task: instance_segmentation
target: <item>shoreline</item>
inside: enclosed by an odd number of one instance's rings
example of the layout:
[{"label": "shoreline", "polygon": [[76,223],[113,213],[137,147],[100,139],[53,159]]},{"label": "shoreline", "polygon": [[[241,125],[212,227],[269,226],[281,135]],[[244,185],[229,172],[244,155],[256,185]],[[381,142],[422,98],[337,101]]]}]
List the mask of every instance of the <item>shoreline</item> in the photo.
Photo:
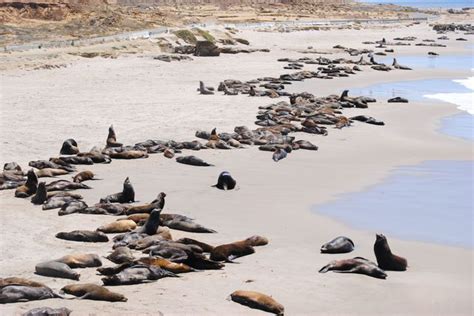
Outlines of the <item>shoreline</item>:
[{"label": "shoreline", "polygon": [[[164,212],[177,213],[196,218],[199,223],[217,230],[217,234],[194,234],[172,231],[174,239],[187,236],[214,244],[224,243],[258,234],[268,237],[271,244],[257,249],[254,255],[238,259],[239,264],[229,264],[222,270],[187,274],[177,280],[163,279],[155,283],[116,287],[130,299],[127,303],[110,304],[105,302],[48,300],[0,306],[0,310],[8,314],[42,306],[66,306],[80,315],[92,312],[103,314],[155,314],[157,309],[167,315],[194,314],[261,314],[224,299],[227,295],[239,288],[267,292],[284,305],[288,314],[359,314],[429,314],[435,311],[444,314],[469,314],[472,310],[472,263],[472,250],[420,242],[401,240],[388,236],[392,249],[409,260],[409,271],[402,273],[391,272],[385,282],[359,275],[317,274],[319,268],[334,259],[362,256],[374,261],[372,247],[376,232],[368,230],[361,231],[311,211],[313,205],[337,199],[339,194],[357,191],[385,180],[396,167],[431,159],[449,160],[472,159],[471,143],[441,134],[437,131],[443,118],[460,112],[455,105],[434,101],[431,106],[418,102],[388,105],[383,99],[365,109],[344,109],[344,115],[367,114],[386,121],[387,126],[381,127],[360,123],[342,130],[330,129],[327,137],[296,133],[297,139],[307,139],[321,147],[317,152],[296,151],[276,165],[267,153],[258,151],[256,147],[232,151],[207,150],[196,152],[197,156],[217,166],[204,169],[180,165],[159,155],[136,161],[114,161],[109,165],[79,166],[78,170],[91,169],[105,180],[92,182],[93,190],[80,190],[90,205],[101,197],[118,189],[125,176],[130,176],[140,202],[150,201],[161,191],[168,193]],[[33,140],[42,145],[35,148],[24,134],[3,134],[2,138],[22,140],[24,148],[16,147],[18,161],[49,157],[67,137],[78,138],[80,148],[89,149],[92,138],[103,144],[108,119],[101,121],[101,116],[113,117],[119,141],[129,143],[174,135],[174,139],[191,139],[195,128],[218,127],[219,132],[228,131],[236,125],[247,125],[252,127],[257,107],[280,101],[276,99],[194,95],[182,91],[195,91],[195,84],[201,76],[213,86],[229,72],[238,79],[281,73],[283,64],[264,60],[298,54],[293,51],[276,51],[270,55],[260,54],[199,60],[200,64],[160,64],[144,58],[81,61],[68,68],[50,71],[24,72],[16,79],[14,70],[1,76],[13,81],[4,89],[19,98],[8,96],[7,104],[27,102],[32,106],[37,105],[36,115],[42,115],[40,104],[54,112],[68,104],[68,112],[51,114],[74,118],[66,124],[40,122]],[[106,255],[111,246],[67,242],[53,238],[56,232],[77,229],[92,229],[117,218],[109,216],[73,215],[58,217],[56,211],[41,211],[26,200],[11,198],[12,191],[2,191],[0,195],[3,210],[1,217],[5,230],[0,241],[3,256],[0,260],[1,276],[22,276],[45,282],[56,290],[71,281],[36,276],[32,273],[34,265],[43,260],[73,252],[92,252]],[[429,71],[397,72],[381,79],[381,74],[368,70],[357,76],[323,82],[308,80],[316,95],[326,95],[359,84],[400,78],[436,75],[449,77],[463,72]],[[358,246],[352,254],[334,256],[318,254],[320,245],[341,234],[351,236]],[[221,170],[229,170],[238,181],[239,191],[219,192],[210,188]],[[253,43],[262,37],[261,45],[284,43],[288,38],[254,33]],[[93,269],[81,269],[81,282],[100,282]],[[141,106],[146,115],[121,116],[130,113],[131,106]],[[308,44],[297,36],[291,50]],[[111,112],[93,112],[94,106],[111,107]],[[32,86],[36,93],[34,98],[28,88],[16,86],[20,82]],[[25,112],[17,112],[17,117],[34,122],[34,117],[24,117]],[[316,33],[310,33],[316,43],[323,41]],[[186,78],[172,75],[185,69]],[[44,81],[51,84],[50,91],[44,92]],[[89,121],[79,121],[84,112],[88,114]],[[454,259],[457,269],[448,268]],[[24,247],[10,247],[21,241]],[[328,46],[341,40],[336,36]],[[71,93],[77,85],[85,88]],[[370,35],[379,39],[380,32]],[[353,38],[351,44],[361,46]],[[187,303],[177,306],[179,299]],[[299,92],[306,90],[299,84]]]}]

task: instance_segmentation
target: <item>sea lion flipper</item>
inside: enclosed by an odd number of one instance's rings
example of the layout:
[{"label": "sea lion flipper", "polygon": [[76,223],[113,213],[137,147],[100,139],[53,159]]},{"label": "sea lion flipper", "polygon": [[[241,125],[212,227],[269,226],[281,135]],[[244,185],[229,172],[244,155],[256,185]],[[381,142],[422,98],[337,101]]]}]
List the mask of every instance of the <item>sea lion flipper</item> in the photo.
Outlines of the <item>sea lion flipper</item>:
[{"label": "sea lion flipper", "polygon": [[323,267],[319,270],[319,273],[324,273],[328,272],[331,266],[331,264],[329,264]]}]

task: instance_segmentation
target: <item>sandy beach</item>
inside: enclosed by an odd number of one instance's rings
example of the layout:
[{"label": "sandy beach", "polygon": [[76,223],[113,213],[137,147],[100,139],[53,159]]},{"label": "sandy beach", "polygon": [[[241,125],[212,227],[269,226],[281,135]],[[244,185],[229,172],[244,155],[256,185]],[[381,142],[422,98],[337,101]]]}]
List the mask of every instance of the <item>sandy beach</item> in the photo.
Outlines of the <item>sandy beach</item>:
[{"label": "sandy beach", "polygon": [[[157,154],[145,159],[79,166],[78,170],[91,170],[104,180],[91,182],[92,190],[79,190],[90,206],[107,194],[120,191],[124,177],[131,177],[140,204],[153,200],[159,192],[167,192],[165,212],[183,214],[218,232],[214,234],[195,234],[172,230],[173,238],[190,237],[215,245],[243,239],[256,234],[268,237],[268,246],[256,248],[255,254],[237,259],[237,264],[228,264],[221,270],[181,274],[179,279],[167,278],[146,284],[112,287],[129,298],[126,303],[55,299],[0,305],[0,315],[17,315],[39,306],[68,307],[76,315],[198,315],[256,315],[264,313],[227,300],[228,295],[239,288],[267,293],[284,305],[286,315],[471,315],[473,311],[473,250],[388,237],[392,250],[408,259],[409,267],[406,272],[389,272],[386,281],[355,274],[318,273],[319,269],[332,260],[360,256],[374,261],[373,245],[376,231],[357,230],[310,211],[312,207],[334,200],[342,193],[356,192],[382,181],[399,165],[414,165],[427,160],[473,160],[473,143],[437,132],[441,118],[459,113],[455,105],[434,100],[401,104],[378,100],[366,109],[343,109],[344,116],[369,115],[386,122],[384,127],[355,122],[350,128],[337,129],[330,127],[328,136],[294,133],[297,139],[306,139],[320,147],[317,152],[297,150],[278,163],[271,161],[271,153],[259,151],[257,146],[230,150],[203,150],[191,153],[216,166],[205,168],[186,166]],[[199,95],[196,90],[199,80],[215,87],[225,79],[247,80],[289,72],[276,59],[320,56],[299,53],[309,46],[332,53],[323,57],[359,59],[332,48],[338,44],[354,48],[373,48],[360,42],[415,35],[420,39],[435,39],[439,36],[425,23],[409,26],[405,24],[368,27],[360,30],[303,31],[286,33],[243,30],[237,35],[250,41],[252,47],[270,49],[269,53],[236,54],[167,63],[152,59],[160,52],[155,42],[143,40],[86,47],[9,53],[2,53],[0,57],[7,66],[1,73],[0,157],[3,163],[17,161],[26,171],[28,161],[58,156],[61,142],[73,137],[84,151],[94,146],[104,146],[109,124],[113,124],[120,142],[132,144],[149,139],[193,140],[197,129],[231,132],[235,126],[246,125],[253,129],[258,107],[289,99],[260,97],[213,95]],[[72,253],[95,253],[106,257],[113,243],[84,243],[55,239],[56,232],[95,228],[116,220],[113,216],[75,214],[59,217],[56,210],[44,211],[27,200],[14,198],[11,190],[0,191],[0,251],[0,277],[18,276],[43,282],[56,291],[74,281],[34,275],[36,263]],[[462,70],[420,69],[383,73],[367,68],[356,75],[332,80],[311,79],[290,85],[288,92],[310,92],[317,96],[338,95],[344,90],[382,82],[439,78],[455,79],[469,77],[470,73]],[[433,50],[443,54],[466,54],[466,43],[472,45],[473,35],[464,35],[470,42],[456,41],[453,33],[444,48],[396,46],[394,55],[424,55]],[[357,244],[353,253],[332,255],[318,253],[322,244],[339,235],[349,236]],[[96,58],[87,59],[67,54],[72,51],[107,51],[122,44],[133,50],[134,54],[122,54],[115,59]],[[210,187],[224,169],[231,172],[238,182],[238,190],[222,191]],[[102,283],[94,268],[80,269],[82,283]],[[31,70],[40,63],[66,64],[64,68]],[[304,69],[315,70],[318,65],[307,65]],[[103,265],[113,265],[106,258]]]}]

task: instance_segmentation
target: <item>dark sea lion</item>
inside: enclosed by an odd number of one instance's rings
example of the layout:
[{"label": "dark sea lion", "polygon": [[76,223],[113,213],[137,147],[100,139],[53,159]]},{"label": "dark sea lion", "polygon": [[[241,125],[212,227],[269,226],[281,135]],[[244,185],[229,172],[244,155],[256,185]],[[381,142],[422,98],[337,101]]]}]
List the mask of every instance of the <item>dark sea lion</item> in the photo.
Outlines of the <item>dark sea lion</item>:
[{"label": "dark sea lion", "polygon": [[94,205],[95,206],[85,208],[85,209],[80,210],[80,213],[88,214],[107,215],[123,215],[129,207],[130,206],[125,204],[111,203],[98,203]]},{"label": "dark sea lion", "polygon": [[146,151],[134,150],[126,150],[128,151],[116,152],[112,152],[108,155],[112,158],[115,159],[131,159],[148,158],[149,156],[147,152]]},{"label": "dark sea lion", "polygon": [[388,99],[387,102],[390,103],[407,103],[409,102],[408,99],[401,97],[393,97],[395,98]]},{"label": "dark sea lion", "polygon": [[66,180],[58,180],[50,183],[46,185],[47,192],[48,191],[64,191],[80,189],[90,189],[92,188],[87,185],[82,183],[77,183]]},{"label": "dark sea lion", "polygon": [[78,183],[89,180],[98,180],[94,178],[95,176],[93,172],[88,170],[85,171],[83,171],[77,174],[73,177],[73,182]]},{"label": "dark sea lion", "polygon": [[91,150],[90,152],[86,152],[78,153],[77,156],[80,157],[87,157],[91,159],[94,163],[110,163],[112,159],[109,156],[102,153],[98,150]]},{"label": "dark sea lion", "polygon": [[21,167],[17,164],[19,163],[13,162],[9,162],[11,163],[5,163],[3,167],[4,172],[5,171],[14,170],[18,171],[22,171]]},{"label": "dark sea lion", "polygon": [[74,230],[76,231],[66,232],[60,232],[56,234],[56,238],[73,241],[86,242],[108,242],[109,240],[107,236],[104,233],[96,231],[78,230]]},{"label": "dark sea lion", "polygon": [[304,140],[297,140],[299,141],[295,141],[294,144],[298,144],[297,145],[299,149],[310,150],[314,150],[314,151],[318,150],[318,146],[315,145],[308,141]]},{"label": "dark sea lion", "polygon": [[46,186],[45,182],[40,182],[38,185],[36,193],[31,199],[31,202],[36,205],[40,205],[47,201],[47,193]]},{"label": "dark sea lion", "polygon": [[126,302],[127,298],[121,294],[111,291],[102,286],[94,284],[89,284],[75,284],[64,286],[61,290],[61,292],[79,297],[81,299],[98,300],[102,301],[119,302]]},{"label": "dark sea lion", "polygon": [[25,198],[30,196],[36,193],[38,184],[38,179],[33,169],[30,169],[27,174],[27,180],[25,184],[16,188],[15,193],[15,197],[21,198]]},{"label": "dark sea lion", "polygon": [[340,236],[324,244],[321,248],[321,253],[347,253],[353,251],[354,247],[354,244],[352,240],[348,238],[343,236]]},{"label": "dark sea lion", "polygon": [[43,169],[47,168],[56,169],[62,169],[71,172],[75,171],[75,167],[65,163],[61,161],[63,163],[61,164],[55,163],[51,161],[43,160],[39,160],[35,161],[30,161],[28,165],[37,169]]},{"label": "dark sea lion", "polygon": [[176,274],[182,273],[186,273],[196,271],[195,269],[185,264],[181,263],[176,263],[163,258],[157,257],[144,257],[137,260],[138,263],[141,263],[146,265],[159,267],[166,270]]},{"label": "dark sea lion", "polygon": [[164,192],[160,192],[156,198],[155,200],[148,204],[139,206],[133,206],[128,209],[126,213],[129,215],[139,213],[149,213],[154,209],[163,209],[165,204],[165,199],[166,195]]},{"label": "dark sea lion", "polygon": [[275,162],[277,162],[287,157],[287,152],[281,148],[277,148],[275,152],[273,153],[272,158]]},{"label": "dark sea lion", "polygon": [[46,287],[32,287],[20,285],[7,285],[7,286],[0,288],[0,304],[20,302],[24,302],[36,300],[40,300],[52,298],[63,298],[53,292],[50,288]]},{"label": "dark sea lion", "polygon": [[58,211],[58,215],[60,216],[69,215],[75,213],[79,213],[83,210],[87,208],[88,206],[85,202],[78,200],[73,200],[69,201],[62,205],[60,210]]},{"label": "dark sea lion", "polygon": [[360,115],[349,118],[352,120],[354,120],[367,123],[368,124],[377,125],[381,126],[385,125],[383,121],[378,120],[372,117],[364,115]]},{"label": "dark sea lion", "polygon": [[378,265],[382,269],[386,270],[399,271],[405,271],[407,268],[407,261],[405,258],[392,254],[391,250],[388,244],[386,237],[382,234],[376,234],[376,240],[374,246],[374,250]]},{"label": "dark sea lion", "polygon": [[191,244],[199,246],[203,251],[204,252],[210,253],[214,248],[214,247],[210,245],[190,238],[181,238],[176,241],[177,243],[188,244],[188,245]]},{"label": "dark sea lion", "polygon": [[135,259],[131,250],[127,247],[116,247],[113,252],[106,257],[109,260],[116,264],[120,264],[134,261]]},{"label": "dark sea lion", "polygon": [[126,269],[114,275],[102,278],[104,285],[126,285],[137,284],[150,281],[155,281],[162,278],[167,277],[179,277],[173,273],[155,266],[151,266],[140,264],[141,265],[136,265]]},{"label": "dark sea lion", "polygon": [[218,189],[225,190],[231,190],[235,188],[236,184],[236,183],[235,179],[233,179],[229,172],[225,171],[219,175],[217,184],[213,185],[213,187],[217,187]]},{"label": "dark sea lion", "polygon": [[94,254],[70,254],[72,255],[67,255],[53,261],[64,263],[66,264],[71,268],[80,268],[95,267],[99,267],[103,264],[102,263],[98,255]]},{"label": "dark sea lion", "polygon": [[201,159],[191,155],[192,156],[185,156],[177,157],[176,160],[179,163],[191,165],[196,166],[213,166],[213,165],[206,162]]},{"label": "dark sea lion", "polygon": [[63,155],[74,155],[78,153],[79,153],[78,145],[76,141],[73,139],[68,139],[64,141],[60,150],[60,154]]},{"label": "dark sea lion", "polygon": [[233,301],[251,308],[258,309],[278,315],[284,315],[284,306],[279,303],[271,297],[262,293],[251,291],[247,291],[239,290],[232,293],[230,297]]},{"label": "dark sea lion", "polygon": [[164,240],[155,240],[149,248],[143,250],[144,253],[150,253],[152,256],[155,251],[157,251],[168,248],[179,249],[183,250],[187,253],[202,253],[203,251],[199,246],[192,244],[184,244],[172,241]]},{"label": "dark sea lion", "polygon": [[142,250],[150,247],[154,245],[159,241],[171,240],[172,239],[167,237],[169,236],[164,235],[160,232],[161,226],[157,234],[149,236],[144,237],[128,245],[129,248],[132,248],[138,250]]},{"label": "dark sea lion", "polygon": [[122,220],[120,221],[115,221],[99,227],[97,230],[103,232],[107,234],[114,233],[121,233],[128,232],[134,230],[137,226],[135,222],[131,220]]},{"label": "dark sea lion", "polygon": [[135,200],[135,194],[134,189],[129,179],[129,177],[127,177],[124,181],[123,186],[123,188],[122,192],[120,192],[106,196],[105,198],[100,199],[100,203],[115,203],[113,202],[123,203],[134,202]]},{"label": "dark sea lion", "polygon": [[112,124],[109,128],[106,143],[106,147],[122,147],[123,145],[122,143],[118,143],[117,140],[115,131],[113,126]]},{"label": "dark sea lion", "polygon": [[180,230],[189,232],[202,233],[216,233],[216,231],[212,229],[207,228],[201,225],[196,223],[191,219],[184,216],[179,215],[175,214],[161,214],[161,225],[166,226],[172,229]]},{"label": "dark sea lion", "polygon": [[51,277],[64,278],[76,280],[79,280],[80,274],[74,271],[66,264],[61,262],[53,261],[46,261],[48,262],[43,262],[36,265],[35,268],[36,274]]},{"label": "dark sea lion", "polygon": [[23,314],[21,315],[24,316],[68,316],[70,315],[72,311],[67,308],[63,307],[59,308],[41,307],[37,308],[34,308],[30,310]]},{"label": "dark sea lion", "polygon": [[134,265],[136,265],[136,262],[135,261],[131,261],[129,262],[128,262],[120,264],[114,266],[104,267],[97,268],[96,271],[102,275],[107,276],[115,275],[116,274]]},{"label": "dark sea lion", "polygon": [[63,169],[47,168],[43,168],[45,169],[40,169],[36,171],[35,172],[38,178],[45,177],[54,177],[67,174],[70,172]]},{"label": "dark sea lion", "polygon": [[148,235],[152,235],[156,234],[161,222],[160,219],[161,209],[155,209],[153,210],[152,210],[149,217],[146,222],[138,231],[139,233],[143,233]]},{"label": "dark sea lion", "polygon": [[9,277],[5,278],[0,278],[0,288],[4,287],[8,285],[21,285],[31,287],[45,287],[47,286],[42,283],[38,282],[27,279],[16,277]]},{"label": "dark sea lion", "polygon": [[343,273],[354,273],[363,274],[377,278],[384,279],[387,277],[386,273],[381,269],[374,263],[364,258],[356,257],[352,259],[347,259],[331,261],[330,263],[319,270],[320,273],[325,273],[329,271],[333,271]]},{"label": "dark sea lion", "polygon": [[71,165],[90,165],[94,164],[93,160],[91,158],[82,156],[60,156],[62,157],[54,158],[50,158],[50,161],[60,164],[61,164],[61,162]]},{"label": "dark sea lion", "polygon": [[394,57],[392,65],[395,69],[408,70],[413,70],[409,67],[398,64],[396,57],[395,59]]},{"label": "dark sea lion", "polygon": [[199,83],[199,87],[198,91],[199,89],[200,94],[207,95],[212,95],[215,93],[213,92],[204,85],[203,81],[200,81]]},{"label": "dark sea lion", "polygon": [[42,205],[42,209],[44,210],[48,210],[58,208],[60,208],[70,202],[73,202],[78,200],[74,197],[68,196],[52,196]]}]

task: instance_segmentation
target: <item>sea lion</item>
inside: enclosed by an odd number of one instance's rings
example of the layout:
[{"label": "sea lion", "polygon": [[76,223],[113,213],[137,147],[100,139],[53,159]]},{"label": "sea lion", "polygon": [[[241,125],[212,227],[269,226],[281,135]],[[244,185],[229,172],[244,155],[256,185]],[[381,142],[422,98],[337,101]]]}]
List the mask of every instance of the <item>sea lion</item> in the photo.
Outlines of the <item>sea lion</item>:
[{"label": "sea lion", "polygon": [[395,98],[388,99],[387,102],[390,103],[407,103],[409,102],[408,99],[401,97],[393,97]]},{"label": "sea lion", "polygon": [[149,156],[147,152],[146,151],[136,150],[126,150],[128,151],[116,152],[112,152],[108,155],[112,158],[115,159],[131,159],[148,158]]},{"label": "sea lion", "polygon": [[39,308],[34,308],[30,310],[25,313],[21,314],[23,316],[68,316],[73,312],[67,308],[63,307],[59,308],[41,307],[37,307]]},{"label": "sea lion", "polygon": [[4,287],[8,285],[19,285],[31,287],[45,287],[47,286],[42,283],[22,278],[16,277],[9,277],[5,278],[0,278],[0,288]]},{"label": "sea lion", "polygon": [[138,250],[142,250],[150,247],[154,245],[157,241],[161,241],[172,240],[171,235],[168,228],[166,227],[159,227],[156,234],[149,236],[145,235],[140,239],[136,240],[136,241],[129,244],[128,247],[134,249]]},{"label": "sea lion", "polygon": [[198,89],[200,93],[200,94],[205,95],[212,95],[215,93],[211,91],[211,90],[207,88],[203,82],[204,81],[200,81],[199,84],[199,89]]},{"label": "sea lion", "polygon": [[94,163],[110,163],[112,160],[109,156],[104,154],[99,151],[101,150],[99,150],[94,149],[89,152],[85,152],[79,153],[76,155],[79,157],[87,157],[91,159]]},{"label": "sea lion", "polygon": [[133,206],[131,207],[126,211],[127,215],[135,214],[140,213],[149,213],[154,209],[163,209],[165,204],[165,199],[166,195],[164,192],[160,192],[156,198],[155,200],[148,204],[139,206]]},{"label": "sea lion", "polygon": [[116,221],[99,227],[97,230],[103,232],[107,234],[114,233],[121,233],[128,232],[134,230],[137,226],[135,222],[131,220],[122,220],[120,221]]},{"label": "sea lion", "polygon": [[63,307],[59,308],[41,307],[37,308],[34,308],[30,310],[23,314],[21,315],[24,316],[68,316],[70,315],[72,311],[67,308]]},{"label": "sea lion", "polygon": [[166,259],[158,257],[145,257],[138,259],[136,262],[151,266],[156,266],[176,274],[182,273],[186,273],[196,271],[195,269],[185,264],[172,262]]},{"label": "sea lion", "polygon": [[122,143],[118,143],[117,140],[115,131],[113,126],[112,124],[109,128],[106,143],[106,148],[109,147],[122,147],[123,145]]},{"label": "sea lion", "polygon": [[170,159],[174,157],[175,153],[173,149],[169,148],[166,148],[163,153],[163,156]]},{"label": "sea lion", "polygon": [[191,219],[184,216],[179,215],[175,214],[161,214],[161,225],[166,226],[172,229],[180,230],[189,232],[202,233],[216,233],[216,231],[212,229],[207,228],[201,225],[196,223]]},{"label": "sea lion", "polygon": [[223,261],[232,262],[233,259],[252,254],[255,252],[253,246],[258,246],[265,245],[269,242],[265,237],[257,236],[253,236],[243,240],[228,244],[221,245],[213,248],[210,254],[210,259],[214,261]]},{"label": "sea lion", "polygon": [[378,265],[382,269],[386,270],[399,271],[405,271],[407,268],[407,261],[405,258],[392,254],[391,250],[388,244],[387,238],[382,234],[376,234],[376,240],[374,246],[374,250]]},{"label": "sea lion", "polygon": [[395,69],[408,70],[412,70],[411,68],[406,66],[400,65],[398,63],[396,58],[394,58],[393,61],[392,65]]},{"label": "sea lion", "polygon": [[58,157],[54,158],[55,157],[50,158],[50,161],[59,165],[90,165],[94,164],[93,160],[92,159],[88,157],[76,156],[60,156],[62,157]]},{"label": "sea lion", "polygon": [[235,188],[236,184],[236,183],[235,179],[233,179],[229,172],[225,171],[219,175],[217,184],[213,185],[213,187],[217,187],[218,189],[225,190],[231,190]]},{"label": "sea lion", "polygon": [[52,196],[42,205],[42,209],[44,210],[48,210],[58,208],[60,208],[70,202],[76,201],[78,200],[74,197],[70,196]]},{"label": "sea lion", "polygon": [[287,153],[284,149],[280,148],[277,148],[274,152],[272,156],[272,161],[273,159],[276,163],[277,162],[287,157]]},{"label": "sea lion", "polygon": [[176,160],[178,163],[191,165],[196,166],[213,166],[213,165],[206,162],[201,159],[196,157],[192,155],[188,156],[185,156],[177,157]]},{"label": "sea lion", "polygon": [[36,193],[31,199],[31,202],[36,205],[40,205],[47,201],[47,193],[46,186],[45,182],[40,182],[38,185]]},{"label": "sea lion", "polygon": [[109,260],[116,264],[120,264],[134,261],[135,259],[131,250],[127,247],[116,247],[113,252],[106,257]]},{"label": "sea lion", "polygon": [[46,287],[32,287],[20,285],[7,285],[7,286],[0,288],[0,304],[20,302],[24,302],[36,300],[40,300],[52,298],[63,298],[53,292],[50,288]]},{"label": "sea lion", "polygon": [[115,203],[113,202],[123,203],[134,202],[135,194],[134,189],[129,179],[129,177],[127,177],[124,181],[123,185],[123,189],[122,192],[120,192],[106,196],[105,198],[100,199],[100,203]]},{"label": "sea lion", "polygon": [[64,175],[69,173],[70,172],[63,169],[49,168],[43,168],[45,169],[40,169],[36,171],[35,170],[36,175],[38,178],[45,177],[55,177],[60,175]]},{"label": "sea lion", "polygon": [[66,180],[58,180],[50,183],[46,185],[47,192],[48,191],[64,191],[80,189],[90,189],[92,188],[87,185],[82,183],[77,183]]},{"label": "sea lion", "polygon": [[343,236],[340,236],[324,244],[320,249],[321,253],[347,253],[353,251],[354,247],[354,244],[352,240],[348,238]]},{"label": "sea lion", "polygon": [[160,209],[156,209],[152,210],[149,217],[144,225],[138,231],[139,233],[143,233],[148,235],[152,235],[156,234],[159,226],[161,222],[160,219],[160,214],[162,210]]},{"label": "sea lion", "polygon": [[107,215],[123,215],[129,207],[129,205],[126,205],[114,203],[98,203],[94,205],[95,206],[85,208],[85,209],[80,210],[80,213],[88,214]]},{"label": "sea lion", "polygon": [[173,273],[155,266],[151,266],[140,264],[141,265],[136,265],[126,269],[114,275],[102,278],[104,285],[126,285],[137,284],[150,281],[155,281],[162,278],[167,277],[179,277]]},{"label": "sea lion", "polygon": [[343,273],[354,273],[363,274],[377,278],[384,279],[387,277],[386,273],[381,269],[374,263],[364,258],[356,257],[352,259],[335,260],[331,262],[319,270],[320,273],[325,273],[329,271],[333,271]]},{"label": "sea lion", "polygon": [[15,162],[11,162],[9,163],[5,163],[3,167],[3,170],[6,171],[14,170],[19,171],[21,172],[22,170],[19,164]]},{"label": "sea lion", "polygon": [[138,213],[130,215],[126,218],[122,219],[118,219],[118,221],[123,220],[130,220],[134,221],[137,225],[138,226],[143,226],[149,217],[149,213]]},{"label": "sea lion", "polygon": [[94,254],[70,254],[72,255],[67,255],[53,261],[64,263],[66,264],[71,268],[80,268],[95,267],[99,267],[103,264],[102,263],[98,255]]},{"label": "sea lion", "polygon": [[240,304],[247,306],[251,308],[258,309],[278,315],[284,315],[284,306],[279,303],[271,297],[262,293],[257,292],[253,291],[247,291],[240,290],[233,292],[230,296],[231,300]]},{"label": "sea lion", "polygon": [[299,149],[310,150],[314,150],[314,151],[318,150],[318,146],[315,145],[308,141],[304,140],[297,140],[299,141],[295,141],[294,144],[298,144],[297,145]]},{"label": "sea lion", "polygon": [[96,231],[78,230],[74,230],[76,231],[66,232],[60,232],[56,234],[56,238],[73,241],[88,242],[108,242],[109,240],[107,236],[104,233]]},{"label": "sea lion", "polygon": [[36,161],[31,161],[29,162],[29,166],[30,166],[37,169],[44,169],[48,168],[55,169],[62,169],[71,172],[75,171],[75,167],[65,163],[61,160],[62,164],[55,163],[51,161],[43,160],[38,160]]},{"label": "sea lion", "polygon": [[76,141],[73,139],[68,139],[64,141],[60,150],[60,154],[63,155],[74,155],[78,153],[79,153],[78,145]]},{"label": "sea lion", "polygon": [[36,193],[38,184],[38,179],[33,169],[30,169],[27,174],[27,179],[26,183],[16,188],[15,193],[15,197],[21,198],[25,198],[30,196]]},{"label": "sea lion", "polygon": [[126,302],[127,298],[121,294],[113,292],[109,290],[102,286],[94,284],[89,284],[77,284],[67,285],[62,288],[61,292],[79,297],[82,299],[98,300],[102,301],[119,302]]},{"label": "sea lion", "polygon": [[73,177],[73,182],[78,183],[89,180],[98,180],[94,178],[95,176],[93,172],[88,170],[85,171],[83,171],[77,174]]},{"label": "sea lion", "polygon": [[193,244],[199,246],[203,251],[204,252],[210,253],[214,248],[214,247],[210,245],[190,238],[183,238],[176,240],[177,243],[188,244]]},{"label": "sea lion", "polygon": [[55,261],[48,261],[37,264],[35,267],[36,274],[45,276],[63,278],[71,279],[75,280],[79,280],[80,274],[72,270],[66,263]]},{"label": "sea lion", "polygon": [[381,126],[385,125],[383,121],[378,120],[372,117],[364,115],[360,115],[349,118],[352,120],[354,120],[367,123],[368,124],[377,125]]},{"label": "sea lion", "polygon": [[73,199],[69,201],[62,205],[60,210],[58,212],[58,216],[70,215],[71,214],[75,213],[79,213],[83,210],[87,208],[88,208],[88,206],[85,202],[78,200]]}]

